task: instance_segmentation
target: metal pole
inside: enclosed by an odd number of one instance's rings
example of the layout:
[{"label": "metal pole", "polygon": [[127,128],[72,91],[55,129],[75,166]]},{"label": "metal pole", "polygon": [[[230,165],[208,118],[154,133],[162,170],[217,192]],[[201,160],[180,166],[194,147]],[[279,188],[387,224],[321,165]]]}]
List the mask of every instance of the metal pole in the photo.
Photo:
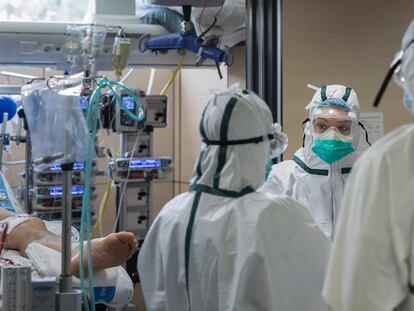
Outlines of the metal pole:
[{"label": "metal pole", "polygon": [[267,57],[266,48],[268,41],[268,39],[265,34],[269,30],[265,27],[269,24],[265,20],[265,14],[266,0],[256,0],[256,36],[256,40],[257,70],[257,80],[256,91],[259,96],[266,101],[269,106],[266,85],[266,67],[269,66]]},{"label": "metal pole", "polygon": [[254,42],[255,38],[255,19],[254,0],[246,0],[246,59],[246,86],[248,89],[255,90],[255,84],[256,80],[254,78],[255,64],[255,60],[254,56],[255,52],[254,46],[255,46]]},{"label": "metal pole", "polygon": [[26,188],[25,199],[25,205],[27,213],[31,214],[32,212],[32,206],[30,189],[32,188],[32,184],[31,179],[32,181],[31,160],[32,162],[31,155],[31,144],[30,133],[28,129],[26,131],[26,140],[25,161],[26,159],[25,168],[25,184]]},{"label": "metal pole", "polygon": [[[67,159],[67,162],[62,164],[61,165],[63,177],[62,194],[63,198],[62,205],[62,247],[61,272],[59,286],[59,291],[56,296],[57,310],[62,311],[81,311],[81,290],[73,290],[72,284],[71,263],[71,232],[72,210],[72,181],[73,161]],[[83,247],[82,242],[79,247]]]},{"label": "metal pole", "polygon": [[0,172],[2,168],[3,156],[3,149],[5,144],[6,134],[6,126],[8,117],[8,113],[4,113],[2,117],[2,127],[1,131],[0,148]]},{"label": "metal pole", "polygon": [[276,17],[276,21],[272,24],[275,26],[277,34],[275,42],[276,44],[276,71],[276,81],[277,85],[276,87],[277,91],[276,96],[276,104],[274,116],[274,120],[283,126],[283,64],[283,48],[282,50],[283,45],[282,11],[282,0],[277,0],[274,2],[271,1],[272,5],[272,15]]},{"label": "metal pole", "polygon": [[60,279],[60,293],[67,293],[72,291],[71,257],[71,233],[72,211],[72,194],[71,190],[72,186],[72,178],[73,162],[69,162],[61,165],[62,169],[63,177],[63,184],[62,191],[63,195],[62,214],[62,250],[61,267],[62,267]]},{"label": "metal pole", "polygon": [[282,124],[282,43],[282,0],[246,0],[246,82],[247,88],[252,89],[266,101],[270,108],[273,114],[274,120]]},{"label": "metal pole", "polygon": [[255,92],[265,100],[272,112],[274,121],[283,125],[283,105],[282,88],[283,84],[282,49],[282,0],[246,0],[246,86]]}]

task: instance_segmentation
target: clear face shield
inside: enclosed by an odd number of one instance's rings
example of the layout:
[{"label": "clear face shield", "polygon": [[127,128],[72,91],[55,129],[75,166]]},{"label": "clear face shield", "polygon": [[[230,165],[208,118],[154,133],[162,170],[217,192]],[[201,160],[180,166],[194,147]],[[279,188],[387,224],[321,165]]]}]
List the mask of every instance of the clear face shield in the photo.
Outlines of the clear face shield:
[{"label": "clear face shield", "polygon": [[343,107],[331,106],[315,106],[310,113],[310,130],[314,143],[312,150],[324,161],[329,164],[330,164],[338,160],[355,151],[358,146],[354,146],[354,133],[358,133],[358,122],[357,115],[353,112]]},{"label": "clear face shield", "polygon": [[358,125],[357,117],[355,113],[342,108],[331,106],[333,107],[317,107],[310,112],[310,128],[312,136],[316,139],[327,139],[330,137],[343,141],[352,141],[355,131]]},{"label": "clear face shield", "polygon": [[400,59],[400,62],[393,72],[393,80],[404,90],[403,99],[403,103],[406,109],[414,115],[414,53],[414,49],[408,49],[404,52],[400,51],[396,56],[397,59]]},{"label": "clear face shield", "polygon": [[403,102],[407,109],[414,114],[414,106],[413,102],[414,92],[414,51],[413,47],[414,39],[413,39],[401,50],[396,54],[376,96],[374,100],[373,106],[378,107],[383,96],[392,78],[404,91],[404,95]]},{"label": "clear face shield", "polygon": [[268,134],[267,140],[269,141],[270,149],[270,155],[271,159],[277,158],[279,156],[285,151],[288,145],[288,138],[286,134],[282,132],[280,124],[276,123],[275,122],[272,126],[272,132],[269,136]]}]

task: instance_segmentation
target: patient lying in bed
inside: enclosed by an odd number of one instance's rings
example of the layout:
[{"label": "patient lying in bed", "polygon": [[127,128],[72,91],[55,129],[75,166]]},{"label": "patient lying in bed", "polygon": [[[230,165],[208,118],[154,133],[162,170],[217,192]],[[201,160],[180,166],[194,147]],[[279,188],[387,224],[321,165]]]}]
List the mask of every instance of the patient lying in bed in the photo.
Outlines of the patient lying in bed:
[{"label": "patient lying in bed", "polygon": [[[7,261],[16,261],[26,265],[29,258],[36,273],[42,276],[59,276],[60,272],[60,263],[61,241],[60,237],[49,232],[43,220],[24,214],[17,214],[8,210],[22,210],[19,207],[6,209],[7,204],[4,195],[10,198],[14,196],[8,191],[2,192],[2,183],[5,190],[10,190],[4,175],[0,174],[0,196],[3,195],[0,199],[0,228],[4,223],[8,223],[7,238],[5,241],[4,248],[9,251],[2,252],[3,264],[7,264]],[[117,267],[128,259],[136,252],[138,245],[133,233],[129,232],[118,232],[110,234],[106,237],[92,240],[92,262],[94,274],[101,277],[103,283],[107,284],[112,282],[115,287],[119,283],[117,277],[123,277],[122,283],[123,289],[128,291],[128,301],[132,295],[132,283],[128,276],[122,267]],[[80,243],[72,244],[72,254],[71,267],[72,273],[75,277],[79,277],[80,271],[80,262],[79,253]],[[85,244],[84,269],[85,276],[87,274],[87,251]],[[99,287],[99,280],[95,282]],[[13,207],[17,202],[12,202]],[[112,277],[112,281],[107,279]],[[74,283],[76,285],[76,279]]]}]

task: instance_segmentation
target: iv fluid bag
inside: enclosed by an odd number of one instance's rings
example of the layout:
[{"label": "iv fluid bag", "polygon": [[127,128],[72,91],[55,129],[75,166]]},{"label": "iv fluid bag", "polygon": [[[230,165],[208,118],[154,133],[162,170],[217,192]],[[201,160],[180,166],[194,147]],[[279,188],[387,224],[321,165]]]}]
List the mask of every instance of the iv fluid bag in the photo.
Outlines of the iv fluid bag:
[{"label": "iv fluid bag", "polygon": [[80,104],[80,84],[76,85],[65,85],[64,80],[61,81],[50,89],[44,81],[28,85],[22,88],[22,102],[28,124],[32,147],[32,159],[35,160],[46,157],[50,157],[60,153],[63,155],[55,162],[59,163],[63,160],[68,159],[79,162],[85,161],[86,155],[86,136],[85,132],[86,122]]}]

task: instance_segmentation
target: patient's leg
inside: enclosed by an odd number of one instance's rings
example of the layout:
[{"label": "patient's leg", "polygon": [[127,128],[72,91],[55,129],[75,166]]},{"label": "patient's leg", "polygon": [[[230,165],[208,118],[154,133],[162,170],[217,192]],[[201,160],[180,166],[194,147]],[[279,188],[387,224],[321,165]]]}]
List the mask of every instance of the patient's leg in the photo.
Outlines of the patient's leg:
[{"label": "patient's leg", "polygon": [[[137,242],[133,233],[127,232],[111,233],[106,237],[92,240],[92,254],[93,270],[96,271],[111,267],[117,266],[121,264],[127,259],[134,254],[137,249]],[[5,244],[5,248],[18,250],[22,255],[27,257],[25,251],[28,245],[35,241],[41,244],[58,251],[61,251],[61,238],[47,231],[47,229],[43,221],[37,218],[32,217],[20,223],[9,233]],[[79,272],[80,260],[78,254],[79,246],[77,243],[72,249],[72,272],[75,276],[79,276]],[[15,215],[0,208],[0,220]],[[87,268],[87,255],[85,250],[84,263]],[[83,249],[86,250],[86,244]]]}]

